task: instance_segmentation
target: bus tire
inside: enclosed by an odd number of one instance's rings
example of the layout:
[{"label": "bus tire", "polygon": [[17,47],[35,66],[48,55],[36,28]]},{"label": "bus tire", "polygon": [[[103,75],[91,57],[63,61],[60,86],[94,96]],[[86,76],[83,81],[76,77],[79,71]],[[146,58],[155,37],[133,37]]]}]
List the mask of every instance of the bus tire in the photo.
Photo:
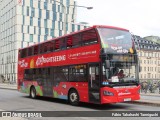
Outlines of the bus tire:
[{"label": "bus tire", "polygon": [[77,106],[79,103],[79,97],[78,93],[75,89],[71,89],[69,92],[69,103],[72,105]]},{"label": "bus tire", "polygon": [[34,86],[32,86],[30,90],[30,97],[34,99],[36,98],[36,90]]}]

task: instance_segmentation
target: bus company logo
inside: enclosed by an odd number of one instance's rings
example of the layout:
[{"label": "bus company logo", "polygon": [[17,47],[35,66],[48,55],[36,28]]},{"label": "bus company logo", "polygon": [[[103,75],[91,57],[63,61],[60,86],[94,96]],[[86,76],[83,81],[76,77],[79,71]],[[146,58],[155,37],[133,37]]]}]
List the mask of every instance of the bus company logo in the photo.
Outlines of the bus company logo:
[{"label": "bus company logo", "polygon": [[37,66],[42,65],[46,63],[51,63],[56,62],[65,61],[66,59],[66,55],[59,55],[61,56],[47,57],[45,58],[44,56],[38,57],[37,61],[36,59],[36,64]]},{"label": "bus company logo", "polygon": [[26,62],[24,61],[26,60],[22,60],[18,62],[19,66],[23,68],[28,67],[28,63]]}]

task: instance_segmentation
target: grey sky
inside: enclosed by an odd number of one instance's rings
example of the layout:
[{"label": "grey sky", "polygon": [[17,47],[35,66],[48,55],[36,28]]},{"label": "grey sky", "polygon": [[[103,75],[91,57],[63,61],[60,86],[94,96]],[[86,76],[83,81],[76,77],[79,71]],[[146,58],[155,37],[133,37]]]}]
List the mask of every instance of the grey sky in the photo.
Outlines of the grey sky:
[{"label": "grey sky", "polygon": [[134,34],[142,36],[142,37],[152,35],[160,36],[160,0],[75,0],[77,1],[77,5],[89,6],[93,6],[94,7],[92,10],[88,10],[83,8],[77,8],[78,13],[77,14],[77,18],[78,16],[77,22],[88,22],[90,26],[91,25],[110,25],[125,28],[130,30]]}]

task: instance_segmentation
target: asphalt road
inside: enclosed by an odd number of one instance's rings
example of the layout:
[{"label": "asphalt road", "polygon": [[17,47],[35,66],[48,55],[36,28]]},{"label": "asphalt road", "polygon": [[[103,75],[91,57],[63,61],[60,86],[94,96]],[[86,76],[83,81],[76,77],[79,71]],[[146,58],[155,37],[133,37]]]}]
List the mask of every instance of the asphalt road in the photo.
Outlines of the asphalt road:
[{"label": "asphalt road", "polygon": [[[14,90],[0,89],[0,110],[11,111],[100,111],[100,110],[108,112],[106,111],[160,111],[160,107],[152,106],[141,105],[135,104],[123,103],[104,105],[98,105],[82,103],[81,102],[80,106],[72,106],[65,101],[63,100],[49,98],[39,97],[37,99],[33,99],[29,98],[27,94],[19,93],[18,91]],[[82,120],[95,120],[98,118],[82,117],[76,117],[73,119]],[[103,120],[113,119],[111,118],[106,117],[108,118],[102,117],[99,119],[105,119]],[[121,120],[121,118],[119,117],[114,117],[114,120]],[[67,117],[65,120],[72,119],[68,117]],[[145,119],[151,120],[153,119],[148,117],[148,118]],[[127,119],[132,119],[130,118],[124,118]],[[60,119],[64,119],[62,118],[57,118]],[[145,118],[140,118],[143,119]],[[34,119],[36,119],[35,117]],[[48,117],[47,119],[49,119]],[[1,117],[0,119],[1,120]]]}]

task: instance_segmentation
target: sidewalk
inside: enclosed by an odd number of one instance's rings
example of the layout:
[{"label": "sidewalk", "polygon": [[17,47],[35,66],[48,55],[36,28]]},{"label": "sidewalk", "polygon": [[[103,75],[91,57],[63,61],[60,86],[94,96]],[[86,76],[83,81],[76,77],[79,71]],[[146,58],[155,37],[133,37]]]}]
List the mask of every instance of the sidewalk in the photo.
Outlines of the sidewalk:
[{"label": "sidewalk", "polygon": [[141,93],[141,99],[136,101],[128,102],[130,103],[137,104],[141,104],[146,105],[144,104],[148,105],[155,106],[160,106],[160,94],[156,93]]},{"label": "sidewalk", "polygon": [[17,90],[17,84],[4,83],[0,83],[0,89],[6,89]]},{"label": "sidewalk", "polygon": [[[138,104],[143,104],[155,106],[160,106],[160,99],[159,101],[160,97],[160,94],[156,93],[158,94],[154,93],[148,93],[144,94],[146,93],[141,93],[141,99],[136,101],[129,102],[127,103]],[[17,90],[17,85],[15,84],[4,83],[0,83],[0,89],[6,89]],[[146,98],[150,97],[149,98],[153,97],[153,99],[151,100]],[[156,99],[157,96],[158,99]]]}]

